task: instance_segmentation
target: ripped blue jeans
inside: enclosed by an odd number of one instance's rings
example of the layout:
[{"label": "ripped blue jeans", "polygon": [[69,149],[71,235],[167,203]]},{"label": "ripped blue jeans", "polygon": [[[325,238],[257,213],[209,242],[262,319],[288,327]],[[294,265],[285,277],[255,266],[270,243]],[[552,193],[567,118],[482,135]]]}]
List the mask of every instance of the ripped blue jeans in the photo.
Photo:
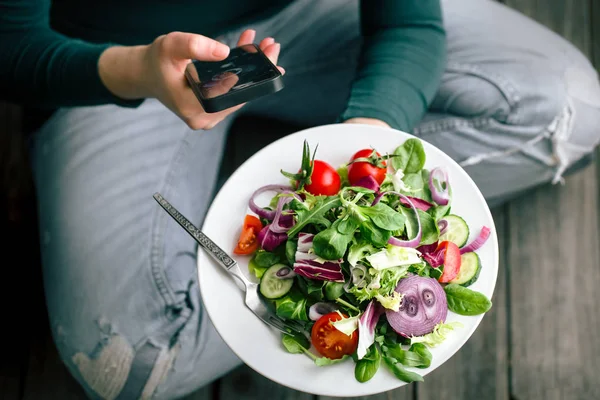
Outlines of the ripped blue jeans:
[{"label": "ripped blue jeans", "polygon": [[[208,132],[192,131],[156,100],[148,100],[136,110],[109,106],[61,109],[34,135],[32,160],[38,197],[45,291],[53,336],[63,361],[91,398],[112,399],[172,399],[189,393],[230,371],[241,363],[219,337],[202,307],[195,273],[197,245],[151,198],[158,190],[195,224],[200,225],[214,192],[227,131],[235,115]],[[539,184],[560,181],[565,170],[592,152],[600,138],[600,88],[595,70],[579,51],[551,31],[495,2],[483,0],[446,1],[444,7],[449,53],[446,73],[428,114],[413,133],[440,148],[464,166],[492,206]],[[248,105],[241,112],[315,125],[333,122],[345,106],[360,44],[356,0],[298,1],[274,16],[253,25],[259,37],[272,36],[282,43],[281,65],[287,66],[286,90]],[[233,46],[240,31],[234,31],[220,38]],[[261,132],[249,132],[243,140],[252,141]]]}]

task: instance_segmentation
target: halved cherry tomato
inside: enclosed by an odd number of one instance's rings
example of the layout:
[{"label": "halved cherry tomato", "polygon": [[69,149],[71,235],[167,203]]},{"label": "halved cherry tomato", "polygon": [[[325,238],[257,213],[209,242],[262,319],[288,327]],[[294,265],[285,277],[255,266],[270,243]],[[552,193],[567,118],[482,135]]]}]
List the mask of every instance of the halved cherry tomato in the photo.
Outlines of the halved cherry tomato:
[{"label": "halved cherry tomato", "polygon": [[246,215],[243,225],[242,230],[237,245],[234,250],[234,254],[244,255],[253,253],[257,250],[259,245],[257,237],[263,226],[260,220],[256,216],[250,215]]},{"label": "halved cherry tomato", "polygon": [[333,196],[339,192],[341,185],[341,179],[336,169],[326,162],[319,160],[314,160],[314,168],[310,178],[311,182],[309,185],[305,185],[304,188],[310,193],[314,195],[320,195]]},{"label": "halved cherry tomato", "polygon": [[452,242],[448,241],[440,242],[436,250],[439,251],[443,249],[444,253],[443,272],[438,281],[442,283],[446,283],[454,279],[458,274],[460,270],[461,262],[461,257],[460,250],[456,244]]},{"label": "halved cherry tomato", "polygon": [[[351,355],[356,351],[358,344],[358,330],[356,330],[349,336],[335,328],[331,323],[343,319],[338,312],[333,312],[323,316],[315,322],[312,328],[311,335],[311,342],[318,352],[321,355],[331,359],[339,359],[346,355]],[[348,318],[345,314],[343,318]]]},{"label": "halved cherry tomato", "polygon": [[[376,152],[376,157],[372,157],[372,162],[363,161],[359,161],[351,163],[348,168],[348,178],[351,185],[356,185],[359,180],[367,176],[371,176],[381,185],[385,178],[387,170],[387,165],[385,160],[379,159],[376,159],[382,156]],[[351,161],[361,158],[370,158],[373,154],[373,149],[363,149],[353,155]],[[379,164],[379,166],[374,164],[372,163]]]}]

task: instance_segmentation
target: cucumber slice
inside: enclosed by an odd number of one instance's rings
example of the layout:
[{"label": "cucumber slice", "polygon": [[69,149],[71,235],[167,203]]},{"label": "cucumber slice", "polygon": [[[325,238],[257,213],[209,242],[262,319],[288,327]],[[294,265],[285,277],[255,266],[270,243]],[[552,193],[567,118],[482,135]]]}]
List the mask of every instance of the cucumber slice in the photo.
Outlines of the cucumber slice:
[{"label": "cucumber slice", "polygon": [[476,282],[479,276],[482,267],[479,256],[473,252],[469,252],[461,255],[461,264],[460,268],[459,273],[456,278],[449,282],[459,284],[466,287],[471,285]]},{"label": "cucumber slice", "polygon": [[289,292],[293,285],[294,279],[281,279],[276,276],[278,270],[287,266],[283,264],[275,264],[267,269],[262,276],[259,287],[260,293],[265,297],[269,299],[274,299],[282,297]]},{"label": "cucumber slice", "polygon": [[467,242],[470,234],[469,228],[467,224],[464,219],[456,215],[451,214],[443,218],[449,223],[443,235],[440,234],[439,241],[450,241],[456,244],[459,248],[464,246]]}]

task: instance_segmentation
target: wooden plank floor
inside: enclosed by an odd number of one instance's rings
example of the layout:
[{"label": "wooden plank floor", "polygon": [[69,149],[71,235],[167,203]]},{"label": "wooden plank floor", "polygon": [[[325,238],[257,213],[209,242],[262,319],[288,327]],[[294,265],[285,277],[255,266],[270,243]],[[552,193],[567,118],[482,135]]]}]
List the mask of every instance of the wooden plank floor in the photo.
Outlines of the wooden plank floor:
[{"label": "wooden plank floor", "polygon": [[[600,399],[600,341],[595,338],[600,329],[600,314],[597,310],[600,303],[600,202],[600,162],[566,179],[565,186],[543,186],[493,211],[500,241],[501,263],[492,309],[468,343],[443,366],[429,375],[425,382],[367,398],[371,400],[480,399],[540,400],[545,399]],[[62,365],[50,338],[44,307],[39,272],[20,269],[20,265],[36,265],[39,255],[34,251],[24,255],[9,252],[2,265],[7,272],[6,281],[16,280],[29,283],[27,297],[35,302],[35,309],[23,312],[22,295],[16,302],[14,297],[2,302],[5,306],[2,324],[0,346],[0,400],[43,399],[84,399],[83,393]],[[571,41],[600,66],[600,0],[504,0],[510,5],[548,26]],[[223,399],[279,399],[316,400],[313,396],[287,389],[268,380],[246,367],[240,367],[222,379],[190,396],[186,400]],[[7,250],[20,242],[35,240],[35,232],[26,229],[36,219],[33,210],[31,215],[18,216],[22,224],[2,226],[0,232],[11,232],[11,237],[2,243]],[[11,112],[2,105],[0,109],[0,123]],[[15,194],[28,192],[27,182]],[[6,146],[17,146],[14,142],[0,144],[0,151]],[[35,210],[30,203],[24,209]]]}]

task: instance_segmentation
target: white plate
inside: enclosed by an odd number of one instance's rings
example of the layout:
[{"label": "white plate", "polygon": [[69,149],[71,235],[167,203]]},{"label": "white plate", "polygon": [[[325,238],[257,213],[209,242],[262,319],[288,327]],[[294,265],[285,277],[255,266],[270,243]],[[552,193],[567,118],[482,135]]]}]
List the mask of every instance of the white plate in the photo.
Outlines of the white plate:
[{"label": "white plate", "polygon": [[[359,383],[354,376],[354,363],[350,361],[325,367],[318,367],[305,355],[287,353],[281,343],[280,334],[260,321],[244,304],[242,292],[235,281],[200,248],[198,254],[199,286],[206,311],[221,337],[243,362],[262,375],[284,386],[317,395],[350,397],[371,395],[406,385],[390,373],[383,364],[375,376],[366,383]],[[381,153],[392,152],[399,145],[413,136],[396,130],[373,126],[346,124],[334,124],[304,130],[285,137],[267,146],[247,160],[228,180],[217,195],[205,219],[203,231],[226,251],[231,252],[236,244],[251,194],[259,187],[268,184],[290,184],[279,170],[295,171],[299,168],[304,140],[308,140],[312,151],[318,143],[317,158],[328,162],[336,168],[347,161],[358,149],[373,147]],[[463,217],[471,229],[470,241],[476,237],[484,224],[492,230],[487,242],[478,252],[483,266],[479,279],[471,288],[491,297],[495,288],[498,266],[498,242],[492,215],[482,195],[472,180],[459,165],[437,148],[423,141],[427,158],[425,167],[429,169],[438,166],[446,166],[453,192],[452,212]],[[431,350],[434,359],[428,369],[411,369],[425,376],[441,365],[460,349],[478,326],[483,316],[464,317],[449,312],[447,321],[461,321],[465,328],[455,330],[445,342]],[[242,270],[250,277],[247,267],[248,257],[234,255]]]}]

